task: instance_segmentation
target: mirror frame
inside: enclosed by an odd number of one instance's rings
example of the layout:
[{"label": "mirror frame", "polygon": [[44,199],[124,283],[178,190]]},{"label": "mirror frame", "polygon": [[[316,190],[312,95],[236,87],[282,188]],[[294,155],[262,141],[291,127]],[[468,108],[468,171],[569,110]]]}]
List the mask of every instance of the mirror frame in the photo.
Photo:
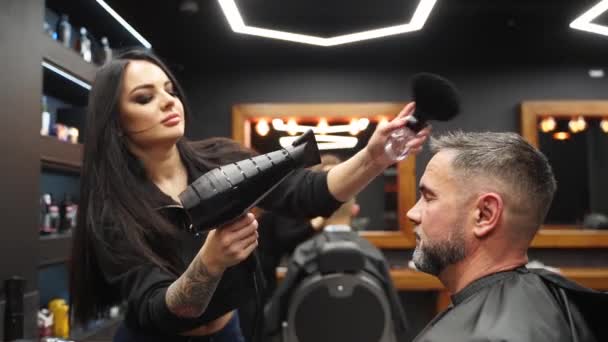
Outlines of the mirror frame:
[{"label": "mirror frame", "polygon": [[[390,120],[400,112],[406,103],[388,102],[374,102],[370,103],[263,103],[237,104],[232,107],[232,138],[250,148],[251,136],[250,123],[254,120],[262,118],[281,118],[286,119],[291,118],[324,117],[329,118],[344,117],[351,118],[366,117],[370,118],[377,117],[385,117]],[[360,235],[367,239],[378,248],[387,249],[415,248],[415,238],[412,224],[407,218],[405,214],[416,203],[416,180],[415,157],[411,156],[397,164],[397,212],[399,229],[395,231],[362,231]]]},{"label": "mirror frame", "polygon": [[[558,101],[523,101],[521,105],[521,133],[524,138],[535,147],[539,148],[538,135],[538,118],[550,115],[554,117],[571,117],[575,115],[581,115],[589,117],[603,117],[608,115],[608,101],[596,100],[560,100]],[[604,248],[608,247],[608,231],[595,230],[589,229],[582,229],[577,225],[543,225],[532,242],[531,246],[539,248]]]}]

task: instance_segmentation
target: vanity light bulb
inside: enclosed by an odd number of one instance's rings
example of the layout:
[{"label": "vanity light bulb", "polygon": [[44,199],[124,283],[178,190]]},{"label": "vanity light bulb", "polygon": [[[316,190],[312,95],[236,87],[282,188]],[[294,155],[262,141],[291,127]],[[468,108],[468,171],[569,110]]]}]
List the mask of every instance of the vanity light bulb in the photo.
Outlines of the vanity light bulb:
[{"label": "vanity light bulb", "polygon": [[553,117],[549,117],[544,119],[543,119],[540,124],[540,128],[542,132],[547,133],[554,130],[555,129],[557,125],[555,120]]},{"label": "vanity light bulb", "polygon": [[297,132],[298,127],[297,122],[293,119],[289,119],[287,123],[287,133],[292,136],[298,133]]},{"label": "vanity light bulb", "polygon": [[587,124],[585,120],[582,116],[579,116],[577,120],[577,123],[579,131],[583,131],[587,128]]},{"label": "vanity light bulb", "polygon": [[601,128],[603,132],[608,133],[608,119],[605,119],[601,120],[600,124],[600,128]]},{"label": "vanity light bulb", "polygon": [[327,133],[329,126],[329,125],[326,119],[325,118],[321,118],[319,121],[318,125],[317,126],[319,135],[320,134],[327,134]]},{"label": "vanity light bulb", "polygon": [[574,119],[572,119],[568,122],[568,126],[571,132],[574,133],[578,133],[580,130],[578,121]]},{"label": "vanity light bulb", "polygon": [[255,128],[257,133],[261,136],[265,136],[269,133],[270,129],[270,127],[267,120],[266,119],[262,119],[258,121]]},{"label": "vanity light bulb", "polygon": [[358,134],[360,130],[359,127],[360,127],[359,122],[360,121],[354,118],[350,120],[350,128],[349,133],[354,136]]},{"label": "vanity light bulb", "polygon": [[271,123],[272,123],[272,127],[276,130],[283,130],[285,126],[285,124],[282,119],[274,118],[276,119],[273,119]]},{"label": "vanity light bulb", "polygon": [[553,138],[557,140],[562,140],[560,141],[566,140],[570,138],[570,134],[569,133],[564,131],[560,131],[553,134]]}]

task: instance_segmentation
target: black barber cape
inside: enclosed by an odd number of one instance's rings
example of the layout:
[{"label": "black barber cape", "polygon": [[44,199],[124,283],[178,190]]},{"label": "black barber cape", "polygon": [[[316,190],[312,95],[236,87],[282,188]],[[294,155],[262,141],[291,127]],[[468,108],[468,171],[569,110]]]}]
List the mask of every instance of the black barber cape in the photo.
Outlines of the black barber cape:
[{"label": "black barber cape", "polygon": [[304,242],[297,247],[289,263],[287,273],[283,281],[265,308],[265,328],[267,334],[274,335],[280,330],[282,320],[286,317],[287,306],[291,295],[304,278],[319,272],[318,265],[316,261],[324,242],[345,241],[353,242],[360,248],[360,252],[365,256],[364,272],[375,277],[382,286],[389,302],[396,333],[403,334],[409,331],[403,310],[400,304],[399,298],[393,284],[385,258],[380,251],[366,240],[362,238],[355,232],[350,231],[332,232],[325,231]]},{"label": "black barber cape", "polygon": [[608,342],[608,317],[605,312],[608,308],[608,294],[584,288],[554,273],[544,270],[521,267],[514,270],[497,273],[477,280],[452,297],[452,306],[432,320],[416,338],[415,342],[458,342],[497,341],[540,342],[544,341],[559,342]]}]

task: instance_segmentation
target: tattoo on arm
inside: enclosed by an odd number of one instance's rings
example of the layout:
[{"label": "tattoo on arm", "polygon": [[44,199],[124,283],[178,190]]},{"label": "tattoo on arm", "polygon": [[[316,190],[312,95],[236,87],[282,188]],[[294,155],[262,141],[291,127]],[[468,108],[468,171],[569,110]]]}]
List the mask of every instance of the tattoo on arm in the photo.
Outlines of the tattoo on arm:
[{"label": "tattoo on arm", "polygon": [[165,298],[167,305],[171,312],[178,316],[188,318],[194,318],[200,316],[206,309],[221,278],[221,275],[213,275],[199,258],[195,258],[188,268],[169,288]]}]

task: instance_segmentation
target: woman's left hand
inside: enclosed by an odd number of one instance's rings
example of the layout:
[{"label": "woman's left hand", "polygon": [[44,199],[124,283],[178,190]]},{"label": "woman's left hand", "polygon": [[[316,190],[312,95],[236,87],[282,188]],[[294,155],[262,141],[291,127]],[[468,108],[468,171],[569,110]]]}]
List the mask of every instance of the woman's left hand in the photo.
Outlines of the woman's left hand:
[{"label": "woman's left hand", "polygon": [[[413,114],[415,107],[415,103],[410,101],[394,119],[387,123],[378,125],[365,148],[369,156],[377,166],[384,168],[394,163],[394,161],[386,155],[384,148],[387,141],[391,133],[397,129],[402,127],[405,125],[407,117]],[[416,137],[411,140],[407,144],[410,155],[418,154],[421,150],[424,143],[430,134],[431,128],[429,125],[417,133]]]}]

